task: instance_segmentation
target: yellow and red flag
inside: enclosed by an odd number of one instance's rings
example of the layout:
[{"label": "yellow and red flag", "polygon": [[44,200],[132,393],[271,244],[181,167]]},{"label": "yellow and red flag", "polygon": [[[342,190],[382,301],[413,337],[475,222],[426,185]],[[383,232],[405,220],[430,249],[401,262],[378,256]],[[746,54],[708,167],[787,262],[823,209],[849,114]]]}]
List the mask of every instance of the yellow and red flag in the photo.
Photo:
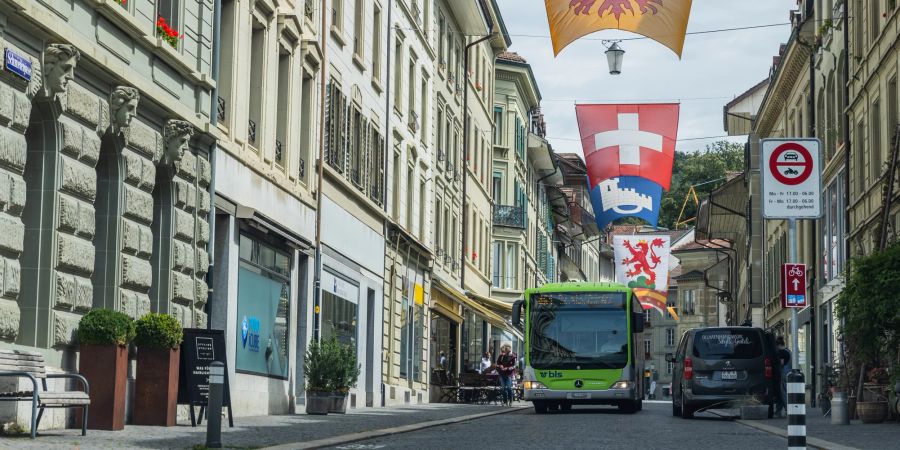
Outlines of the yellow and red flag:
[{"label": "yellow and red flag", "polygon": [[617,29],[633,32],[650,38],[668,47],[681,57],[692,4],[692,0],[545,0],[552,41],[555,55],[559,54],[567,45],[582,37],[597,31],[608,29]]}]

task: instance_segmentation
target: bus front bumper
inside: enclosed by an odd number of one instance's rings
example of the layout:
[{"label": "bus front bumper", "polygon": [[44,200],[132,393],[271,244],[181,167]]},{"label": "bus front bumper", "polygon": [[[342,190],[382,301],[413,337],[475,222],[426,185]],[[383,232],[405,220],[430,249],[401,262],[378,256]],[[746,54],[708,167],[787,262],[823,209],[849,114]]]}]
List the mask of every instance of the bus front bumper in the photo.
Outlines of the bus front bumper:
[{"label": "bus front bumper", "polygon": [[590,390],[561,390],[539,389],[530,389],[524,391],[524,397],[526,401],[564,401],[573,403],[594,404],[614,404],[623,401],[635,400],[637,397],[634,388],[628,389]]}]

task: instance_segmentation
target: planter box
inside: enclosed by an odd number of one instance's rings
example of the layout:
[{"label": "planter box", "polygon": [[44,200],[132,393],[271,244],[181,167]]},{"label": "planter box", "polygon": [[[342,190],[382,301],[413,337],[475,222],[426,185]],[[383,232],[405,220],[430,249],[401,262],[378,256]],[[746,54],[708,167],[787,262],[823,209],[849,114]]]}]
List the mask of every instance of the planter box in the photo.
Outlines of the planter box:
[{"label": "planter box", "polygon": [[346,414],[348,394],[336,392],[331,394],[330,399],[330,406],[328,412],[338,414]]},{"label": "planter box", "polygon": [[137,425],[175,426],[177,414],[177,401],[179,374],[179,361],[180,349],[161,349],[139,348],[137,355],[137,368],[134,397],[133,423]]},{"label": "planter box", "polygon": [[312,415],[327,415],[332,405],[331,393],[325,392],[314,392],[306,391],[306,413]]},{"label": "planter box", "polygon": [[90,410],[88,417],[87,427],[91,429],[118,431],[124,429],[128,358],[128,350],[127,346],[105,345],[82,345],[80,348],[79,371],[88,381],[91,387],[89,396],[91,401]]},{"label": "planter box", "polygon": [[881,423],[885,421],[887,417],[887,402],[857,402],[857,411],[860,420],[864,423]]}]

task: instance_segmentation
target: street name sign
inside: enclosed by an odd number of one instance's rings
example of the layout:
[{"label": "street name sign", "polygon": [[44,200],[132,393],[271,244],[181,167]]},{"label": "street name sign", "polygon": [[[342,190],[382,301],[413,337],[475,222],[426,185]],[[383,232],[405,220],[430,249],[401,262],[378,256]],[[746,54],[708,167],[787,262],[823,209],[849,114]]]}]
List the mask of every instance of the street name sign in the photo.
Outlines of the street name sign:
[{"label": "street name sign", "polygon": [[806,264],[783,264],[781,268],[782,282],[782,308],[804,308],[807,306],[806,273]]},{"label": "street name sign", "polygon": [[821,179],[821,142],[817,139],[796,138],[798,139],[766,139],[761,141],[761,184],[763,217],[767,219],[818,219],[822,216],[821,203],[822,184]]}]

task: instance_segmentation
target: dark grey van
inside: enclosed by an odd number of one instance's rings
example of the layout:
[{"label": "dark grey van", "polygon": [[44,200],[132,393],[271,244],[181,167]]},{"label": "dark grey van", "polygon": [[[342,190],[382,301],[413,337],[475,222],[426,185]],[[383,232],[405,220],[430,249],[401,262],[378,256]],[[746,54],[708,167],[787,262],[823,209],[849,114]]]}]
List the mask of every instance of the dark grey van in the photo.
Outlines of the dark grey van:
[{"label": "dark grey van", "polygon": [[691,419],[696,411],[718,406],[727,407],[744,402],[759,402],[769,406],[769,418],[773,415],[775,402],[779,393],[779,378],[774,338],[759,328],[742,327],[693,328],[684,334],[674,355],[666,355],[667,361],[674,363],[672,386],[673,406],[673,415]]}]

